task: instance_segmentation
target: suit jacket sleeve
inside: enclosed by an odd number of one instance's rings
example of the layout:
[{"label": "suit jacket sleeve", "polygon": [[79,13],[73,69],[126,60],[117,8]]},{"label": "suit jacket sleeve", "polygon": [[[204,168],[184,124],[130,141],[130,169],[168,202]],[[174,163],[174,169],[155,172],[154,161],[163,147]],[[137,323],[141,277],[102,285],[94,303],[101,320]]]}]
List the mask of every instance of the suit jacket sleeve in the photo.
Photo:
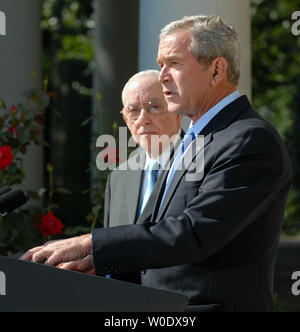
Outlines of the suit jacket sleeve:
[{"label": "suit jacket sleeve", "polygon": [[[214,159],[205,171],[203,182],[188,184],[199,186],[198,193],[186,206],[185,210],[177,216],[170,215],[156,223],[147,223],[143,224],[117,227],[110,229],[97,230],[94,234],[94,257],[97,273],[113,271],[123,272],[133,270],[140,270],[152,268],[159,268],[202,261],[219,250],[257,219],[280,194],[284,187],[288,190],[290,183],[290,174],[280,146],[272,134],[261,128],[248,128],[238,133],[220,149],[216,149]],[[180,192],[176,191],[175,195],[180,199]]]}]

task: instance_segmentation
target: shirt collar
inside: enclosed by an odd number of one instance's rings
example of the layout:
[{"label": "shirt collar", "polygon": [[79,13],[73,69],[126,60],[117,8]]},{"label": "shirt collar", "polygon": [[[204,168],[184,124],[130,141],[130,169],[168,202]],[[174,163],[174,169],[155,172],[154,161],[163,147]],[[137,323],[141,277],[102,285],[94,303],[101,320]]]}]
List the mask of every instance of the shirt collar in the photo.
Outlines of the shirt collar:
[{"label": "shirt collar", "polygon": [[189,128],[193,128],[193,130],[195,134],[197,137],[200,133],[213,118],[223,109],[228,105],[240,97],[240,94],[238,90],[234,91],[234,92],[227,96],[215,105],[209,110],[193,125],[192,121]]},{"label": "shirt collar", "polygon": [[[148,169],[150,163],[155,163],[159,164],[160,170],[166,169],[165,168],[165,167],[170,160],[170,153],[169,149],[167,149],[156,159],[151,159],[147,152],[146,155],[146,159],[145,168],[143,169]],[[181,135],[180,137],[181,132],[181,128],[175,136],[174,136],[172,141],[175,148],[176,149],[177,149],[179,145],[178,142],[181,141]]]}]

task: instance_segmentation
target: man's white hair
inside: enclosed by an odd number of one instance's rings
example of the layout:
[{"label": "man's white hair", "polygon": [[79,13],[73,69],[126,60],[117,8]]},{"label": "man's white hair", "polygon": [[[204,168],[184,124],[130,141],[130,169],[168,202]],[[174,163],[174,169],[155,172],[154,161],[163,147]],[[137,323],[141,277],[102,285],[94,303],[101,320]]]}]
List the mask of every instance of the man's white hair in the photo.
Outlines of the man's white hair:
[{"label": "man's white hair", "polygon": [[157,70],[147,70],[139,72],[138,73],[131,77],[125,85],[123,90],[122,93],[122,101],[124,106],[125,95],[126,97],[126,91],[129,85],[130,84],[134,81],[141,78],[142,77],[149,76],[153,76],[153,78],[158,80],[160,72]]}]

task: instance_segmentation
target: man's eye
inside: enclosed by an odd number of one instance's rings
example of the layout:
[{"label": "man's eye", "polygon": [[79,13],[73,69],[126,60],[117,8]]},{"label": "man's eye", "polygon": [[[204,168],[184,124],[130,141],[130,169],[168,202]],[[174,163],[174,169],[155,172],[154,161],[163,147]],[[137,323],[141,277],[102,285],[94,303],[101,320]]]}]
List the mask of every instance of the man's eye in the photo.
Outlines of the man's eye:
[{"label": "man's eye", "polygon": [[155,114],[156,113],[160,113],[164,110],[163,109],[162,105],[151,105],[150,109],[150,113],[151,112]]}]

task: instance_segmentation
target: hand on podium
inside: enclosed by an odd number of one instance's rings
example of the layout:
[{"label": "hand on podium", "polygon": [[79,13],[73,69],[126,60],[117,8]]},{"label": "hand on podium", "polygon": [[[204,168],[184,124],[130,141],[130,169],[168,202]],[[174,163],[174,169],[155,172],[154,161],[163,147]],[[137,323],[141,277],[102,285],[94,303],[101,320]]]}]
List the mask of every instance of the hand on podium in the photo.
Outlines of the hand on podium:
[{"label": "hand on podium", "polygon": [[94,274],[95,272],[92,253],[92,239],[90,238],[90,234],[80,236],[71,238],[66,240],[50,241],[41,246],[30,249],[25,254],[20,257],[20,260],[29,261],[36,263],[44,263],[45,265],[54,266],[64,269],[72,270],[87,273]]},{"label": "hand on podium", "polygon": [[76,271],[88,274],[95,275],[96,273],[94,265],[93,256],[91,255],[89,255],[81,259],[69,262],[62,263],[56,266],[59,267],[57,268],[68,270]]}]

